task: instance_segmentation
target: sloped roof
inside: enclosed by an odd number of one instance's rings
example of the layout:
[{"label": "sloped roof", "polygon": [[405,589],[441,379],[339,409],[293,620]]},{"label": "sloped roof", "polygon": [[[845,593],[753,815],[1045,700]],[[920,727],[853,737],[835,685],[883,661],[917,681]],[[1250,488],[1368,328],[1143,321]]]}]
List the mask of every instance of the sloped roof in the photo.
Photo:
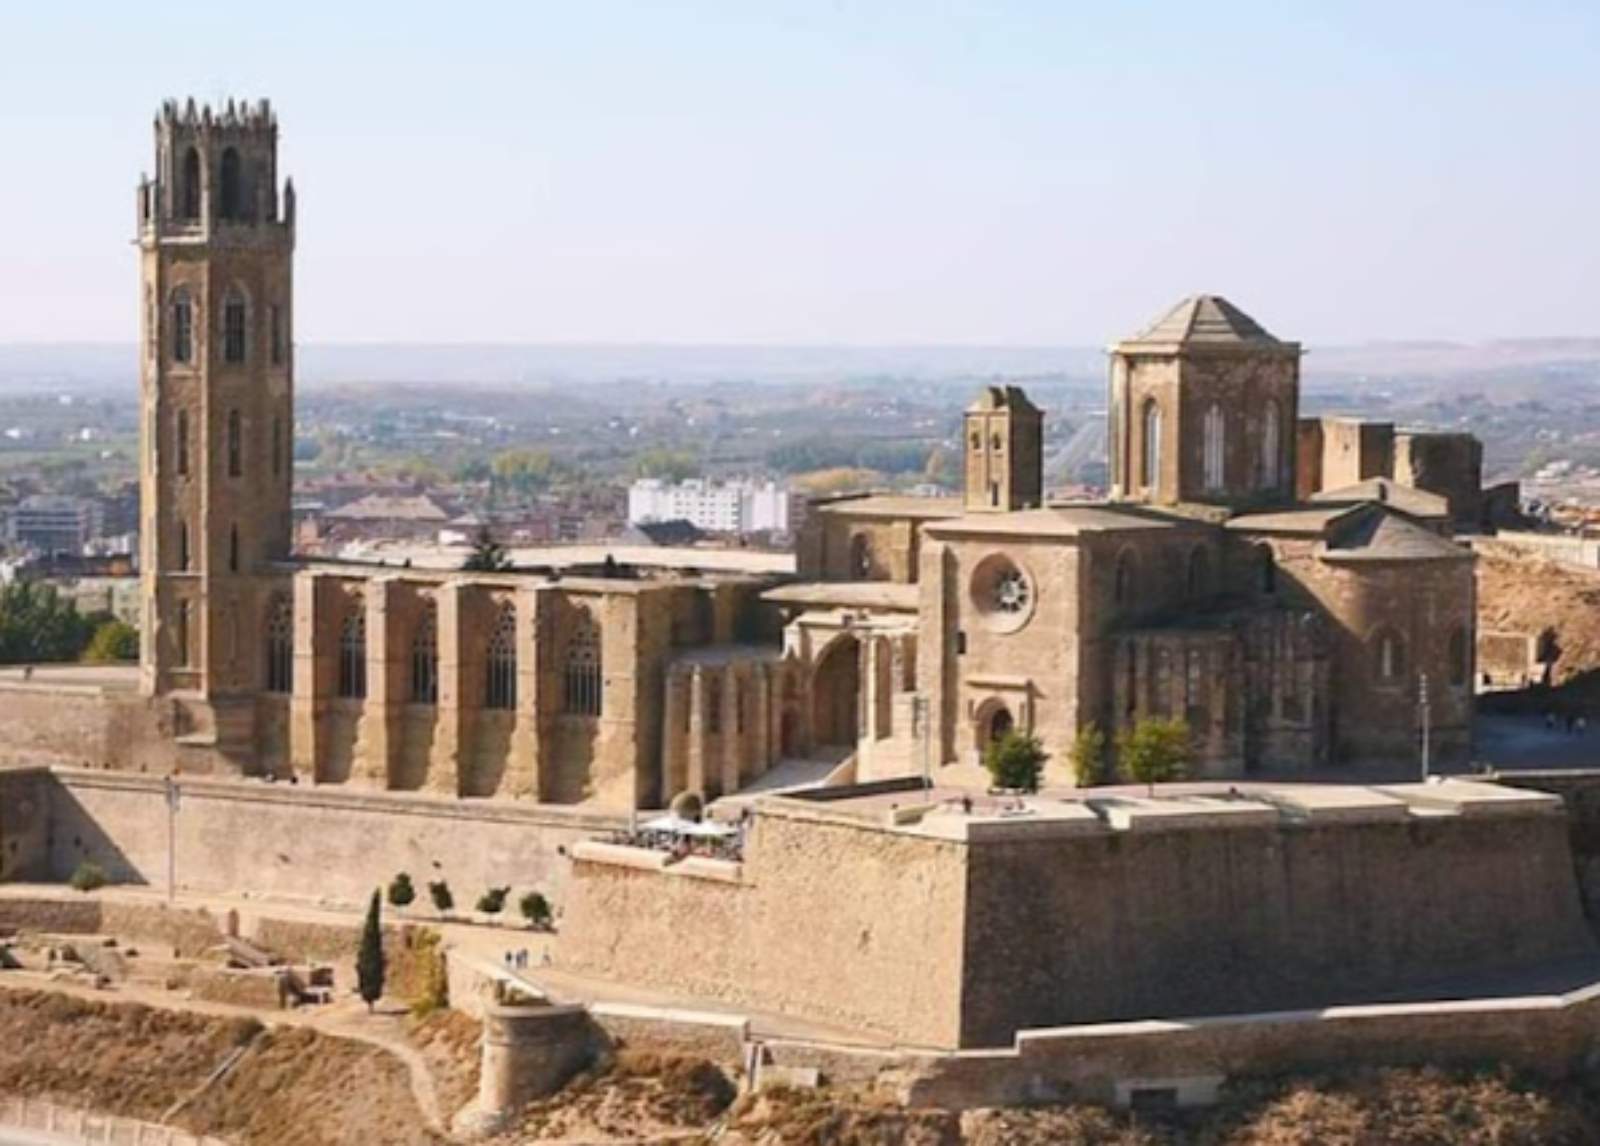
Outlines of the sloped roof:
[{"label": "sloped roof", "polygon": [[1472,552],[1397,512],[1373,505],[1368,512],[1351,516],[1329,541],[1323,558],[1330,561],[1402,561],[1473,560]]},{"label": "sloped roof", "polygon": [[1009,409],[1024,412],[1038,412],[1036,407],[1027,396],[1022,388],[1014,385],[983,387],[978,396],[967,409],[971,412],[980,412],[1004,409]]},{"label": "sloped roof", "polygon": [[1374,477],[1349,485],[1312,494],[1309,501],[1322,504],[1353,504],[1368,502],[1390,505],[1414,517],[1425,518],[1448,518],[1450,514],[1448,499],[1436,494],[1383,477]]},{"label": "sloped roof", "polygon": [[1263,349],[1298,351],[1298,344],[1279,341],[1247,314],[1220,295],[1198,294],[1186,298],[1131,338],[1120,343],[1118,347],[1145,347],[1223,349]]}]

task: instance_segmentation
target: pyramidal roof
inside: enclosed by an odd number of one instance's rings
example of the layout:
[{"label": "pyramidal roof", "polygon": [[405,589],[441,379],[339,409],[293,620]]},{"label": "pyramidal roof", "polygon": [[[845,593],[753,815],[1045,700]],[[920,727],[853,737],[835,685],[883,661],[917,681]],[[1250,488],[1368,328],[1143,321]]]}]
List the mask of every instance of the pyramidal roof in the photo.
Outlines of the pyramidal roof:
[{"label": "pyramidal roof", "polygon": [[1120,344],[1126,346],[1196,347],[1222,349],[1239,348],[1295,350],[1298,344],[1281,342],[1252,318],[1220,295],[1198,294],[1186,298],[1136,335]]},{"label": "pyramidal roof", "polygon": [[1390,561],[1473,560],[1470,550],[1407,518],[1386,508],[1373,505],[1365,513],[1349,518],[1349,527],[1341,530],[1328,544],[1324,559],[1337,561]]}]

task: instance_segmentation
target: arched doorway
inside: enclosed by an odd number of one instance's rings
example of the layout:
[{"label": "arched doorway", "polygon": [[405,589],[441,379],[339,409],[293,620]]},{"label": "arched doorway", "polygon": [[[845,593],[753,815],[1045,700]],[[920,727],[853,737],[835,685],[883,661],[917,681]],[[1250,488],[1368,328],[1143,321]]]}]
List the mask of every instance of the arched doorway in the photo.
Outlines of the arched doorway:
[{"label": "arched doorway", "polygon": [[813,738],[818,747],[856,746],[858,738],[858,716],[860,689],[860,644],[854,636],[846,635],[838,638],[827,648],[815,670],[812,692]]}]

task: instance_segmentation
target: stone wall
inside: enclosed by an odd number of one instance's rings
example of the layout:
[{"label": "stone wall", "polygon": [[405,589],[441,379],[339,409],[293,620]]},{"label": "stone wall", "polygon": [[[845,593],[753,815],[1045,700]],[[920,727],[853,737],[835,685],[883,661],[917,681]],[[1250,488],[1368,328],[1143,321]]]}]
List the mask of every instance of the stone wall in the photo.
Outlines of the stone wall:
[{"label": "stone wall", "polygon": [[[357,905],[401,870],[408,871],[423,898],[429,881],[445,879],[459,903],[467,904],[488,886],[512,885],[512,900],[524,890],[540,889],[561,909],[568,869],[559,849],[624,822],[616,817],[525,803],[475,801],[236,780],[184,779],[176,822],[178,884],[189,891],[317,898]],[[134,775],[59,769],[51,786],[49,875],[63,879],[85,858],[101,864],[114,881],[164,886],[167,861],[167,817],[162,780]]]},{"label": "stone wall", "polygon": [[0,771],[0,881],[43,878],[48,868],[48,811],[49,775],[41,769]]},{"label": "stone wall", "polygon": [[0,705],[6,714],[4,736],[0,740],[0,767],[67,765],[162,773],[176,766],[179,751],[174,739],[180,718],[177,705],[144,699],[133,693],[83,686],[0,683]]}]

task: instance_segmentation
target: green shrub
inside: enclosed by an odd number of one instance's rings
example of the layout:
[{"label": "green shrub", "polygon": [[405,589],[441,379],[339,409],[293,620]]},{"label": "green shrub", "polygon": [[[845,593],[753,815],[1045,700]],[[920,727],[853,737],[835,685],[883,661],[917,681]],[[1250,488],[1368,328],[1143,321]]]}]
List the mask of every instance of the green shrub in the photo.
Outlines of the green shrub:
[{"label": "green shrub", "polygon": [[1077,786],[1081,788],[1093,787],[1104,783],[1106,779],[1106,738],[1104,732],[1092,721],[1080,728],[1074,739],[1070,752],[1070,760]]},{"label": "green shrub", "polygon": [[476,909],[480,912],[488,914],[497,914],[503,910],[510,888],[489,888],[478,899]]},{"label": "green shrub", "polygon": [[84,653],[84,660],[96,663],[108,663],[137,661],[139,657],[139,631],[123,621],[112,619],[104,622],[95,630]]},{"label": "green shrub", "polygon": [[414,1016],[421,1018],[449,1006],[448,978],[445,957],[440,949],[441,935],[432,929],[423,929],[416,939],[416,957],[423,962],[423,981],[418,993],[411,1001],[411,1011]]},{"label": "green shrub", "polygon": [[409,874],[401,871],[390,883],[387,890],[388,903],[396,907],[404,907],[412,903],[417,896]]},{"label": "green shrub", "polygon": [[522,914],[530,925],[540,930],[549,929],[552,917],[552,911],[548,899],[539,891],[529,891],[520,898],[519,907]]},{"label": "green shrub", "polygon": [[441,913],[446,913],[454,907],[454,898],[447,882],[441,880],[428,883],[429,894],[435,909]]},{"label": "green shrub", "polygon": [[1044,764],[1049,758],[1036,737],[1017,730],[1012,730],[1000,738],[991,742],[985,752],[984,762],[995,788],[1033,792],[1037,791]]},{"label": "green shrub", "polygon": [[1154,784],[1180,780],[1186,775],[1191,753],[1188,726],[1181,719],[1145,719],[1122,731],[1118,738],[1119,765],[1125,777],[1133,782],[1146,784],[1150,794],[1154,795]]},{"label": "green shrub", "polygon": [[85,860],[80,862],[70,878],[70,886],[81,892],[87,893],[105,886],[109,881],[105,870],[94,862]]}]

